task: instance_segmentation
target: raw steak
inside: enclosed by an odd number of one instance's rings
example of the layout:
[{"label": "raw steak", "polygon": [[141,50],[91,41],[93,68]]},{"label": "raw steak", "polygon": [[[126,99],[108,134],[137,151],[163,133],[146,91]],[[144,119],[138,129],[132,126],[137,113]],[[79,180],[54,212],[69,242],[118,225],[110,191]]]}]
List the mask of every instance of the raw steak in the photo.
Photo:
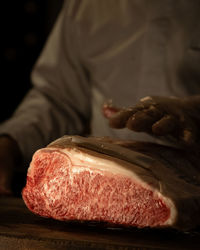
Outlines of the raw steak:
[{"label": "raw steak", "polygon": [[32,212],[42,216],[62,220],[98,221],[119,226],[154,227],[172,227],[182,229],[190,229],[200,224],[200,182],[198,158],[193,151],[193,153],[155,144],[150,143],[119,141],[112,140],[108,138],[87,138],[76,136],[65,136],[50,144],[48,147],[38,150],[34,155],[32,161],[28,170],[26,186],[23,190],[23,198],[27,206]]}]

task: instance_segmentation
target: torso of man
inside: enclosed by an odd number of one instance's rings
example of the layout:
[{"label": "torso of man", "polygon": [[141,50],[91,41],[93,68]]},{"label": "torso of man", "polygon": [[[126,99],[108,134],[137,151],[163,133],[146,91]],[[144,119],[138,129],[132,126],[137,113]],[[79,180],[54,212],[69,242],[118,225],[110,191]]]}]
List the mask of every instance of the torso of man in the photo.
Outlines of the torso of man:
[{"label": "torso of man", "polygon": [[76,11],[75,21],[80,24],[80,35],[81,39],[80,43],[84,64],[88,72],[92,87],[93,95],[93,107],[92,134],[100,136],[110,135],[124,138],[128,138],[132,137],[140,139],[146,138],[143,135],[134,133],[127,130],[119,131],[109,129],[106,120],[102,119],[101,107],[103,103],[111,99],[114,105],[124,107],[131,106],[138,102],[140,98],[151,95],[172,96],[180,96],[191,95],[200,93],[199,75],[200,69],[200,32],[198,32],[200,3],[197,1],[166,1],[128,0],[118,1],[110,0],[92,1],[96,4],[92,4],[90,0],[81,2]]}]

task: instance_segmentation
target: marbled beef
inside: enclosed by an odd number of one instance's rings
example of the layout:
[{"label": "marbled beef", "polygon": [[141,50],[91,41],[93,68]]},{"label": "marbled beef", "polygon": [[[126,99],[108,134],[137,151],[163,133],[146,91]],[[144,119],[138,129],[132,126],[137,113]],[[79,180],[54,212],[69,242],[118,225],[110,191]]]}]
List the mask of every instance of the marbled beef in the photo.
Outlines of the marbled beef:
[{"label": "marbled beef", "polygon": [[194,154],[180,150],[168,147],[150,143],[120,141],[112,140],[108,138],[87,138],[76,136],[65,136],[50,144],[45,148],[38,150],[34,155],[32,161],[28,170],[26,186],[23,190],[23,198],[27,206],[32,212],[42,216],[62,220],[98,221],[119,226],[154,227],[173,227],[183,229],[187,229],[192,228],[200,224],[200,184],[198,157]]}]

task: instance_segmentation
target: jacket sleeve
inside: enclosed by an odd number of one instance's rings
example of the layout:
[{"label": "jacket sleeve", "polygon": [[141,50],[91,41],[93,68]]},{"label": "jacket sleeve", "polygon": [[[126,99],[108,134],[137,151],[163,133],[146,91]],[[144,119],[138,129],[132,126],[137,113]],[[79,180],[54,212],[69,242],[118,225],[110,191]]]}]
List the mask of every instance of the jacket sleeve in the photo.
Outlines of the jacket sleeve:
[{"label": "jacket sleeve", "polygon": [[77,25],[70,16],[67,9],[68,5],[65,4],[62,10],[42,52],[32,72],[32,80],[33,86],[10,119],[1,124],[0,129],[0,134],[9,134],[17,141],[26,161],[30,161],[32,155],[37,149],[45,146],[53,140],[65,134],[83,134],[90,119],[90,101],[91,103],[89,80],[81,63],[81,52],[79,48],[80,39]]}]

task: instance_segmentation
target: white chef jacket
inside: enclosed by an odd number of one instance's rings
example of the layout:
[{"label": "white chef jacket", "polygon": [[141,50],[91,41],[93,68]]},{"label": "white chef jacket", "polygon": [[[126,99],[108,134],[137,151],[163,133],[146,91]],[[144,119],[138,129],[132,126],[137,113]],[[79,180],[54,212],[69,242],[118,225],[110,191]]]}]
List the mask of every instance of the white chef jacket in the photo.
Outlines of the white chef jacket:
[{"label": "white chef jacket", "polygon": [[53,140],[65,134],[85,134],[86,127],[90,124],[91,134],[97,136],[109,136],[128,139],[150,140],[145,134],[132,132],[127,129],[117,130],[109,128],[107,120],[102,116],[102,104],[110,99],[118,106],[132,106],[142,97],[149,95],[176,96],[182,96],[200,93],[199,77],[200,73],[200,32],[199,28],[200,20],[200,1],[196,0],[100,0],[68,0],[64,4],[56,23],[32,72],[32,88],[9,120],[0,125],[0,134],[9,134],[17,141],[26,160],[30,161],[32,155],[37,149],[45,146]]}]

